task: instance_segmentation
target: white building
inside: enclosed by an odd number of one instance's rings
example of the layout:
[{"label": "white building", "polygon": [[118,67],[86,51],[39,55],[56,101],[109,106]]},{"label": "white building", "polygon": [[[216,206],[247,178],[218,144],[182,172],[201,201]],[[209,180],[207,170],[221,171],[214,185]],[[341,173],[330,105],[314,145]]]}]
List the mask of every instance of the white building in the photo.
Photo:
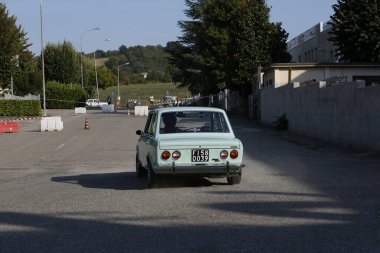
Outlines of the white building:
[{"label": "white building", "polygon": [[334,63],[338,61],[338,59],[335,52],[336,48],[331,41],[327,40],[331,36],[329,33],[332,29],[331,25],[327,23],[320,23],[302,33],[295,38],[287,42],[288,53],[292,56],[292,63],[308,63],[312,62],[317,63]]},{"label": "white building", "polygon": [[358,80],[362,80],[365,86],[379,85],[380,81],[380,64],[368,64],[342,63],[338,64],[334,63],[329,64],[303,63],[279,63],[266,66],[263,70],[263,76],[262,81],[263,87],[268,86],[272,86],[276,88],[293,83],[299,83],[300,86],[307,84],[325,81],[327,85],[337,83],[350,83]]}]

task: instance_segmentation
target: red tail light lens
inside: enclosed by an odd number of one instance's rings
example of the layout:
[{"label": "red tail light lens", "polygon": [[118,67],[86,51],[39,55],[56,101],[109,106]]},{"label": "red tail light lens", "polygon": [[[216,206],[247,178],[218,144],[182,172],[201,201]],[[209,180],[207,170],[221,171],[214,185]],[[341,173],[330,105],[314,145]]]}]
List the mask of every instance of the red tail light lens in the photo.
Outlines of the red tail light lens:
[{"label": "red tail light lens", "polygon": [[237,150],[233,150],[230,152],[230,156],[232,159],[236,159],[238,156],[238,151]]},{"label": "red tail light lens", "polygon": [[181,157],[181,153],[178,151],[174,151],[172,155],[172,158],[175,160],[177,160]]},{"label": "red tail light lens", "polygon": [[220,153],[220,158],[222,159],[224,159],[228,158],[228,151],[224,150],[223,149]]},{"label": "red tail light lens", "polygon": [[168,151],[164,151],[163,153],[162,151],[161,158],[164,160],[166,160],[170,158],[170,152]]}]

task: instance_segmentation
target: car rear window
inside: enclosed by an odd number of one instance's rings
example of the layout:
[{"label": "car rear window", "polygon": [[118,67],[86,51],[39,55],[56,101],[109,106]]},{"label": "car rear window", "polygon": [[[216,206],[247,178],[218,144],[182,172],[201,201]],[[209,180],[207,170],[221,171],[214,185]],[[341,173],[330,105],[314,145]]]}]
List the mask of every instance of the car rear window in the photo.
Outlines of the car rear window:
[{"label": "car rear window", "polygon": [[193,111],[187,111],[185,112],[167,112],[161,114],[160,123],[160,134],[179,133],[197,133],[201,132],[210,133],[229,133],[230,131],[224,115],[223,113],[217,112]]}]

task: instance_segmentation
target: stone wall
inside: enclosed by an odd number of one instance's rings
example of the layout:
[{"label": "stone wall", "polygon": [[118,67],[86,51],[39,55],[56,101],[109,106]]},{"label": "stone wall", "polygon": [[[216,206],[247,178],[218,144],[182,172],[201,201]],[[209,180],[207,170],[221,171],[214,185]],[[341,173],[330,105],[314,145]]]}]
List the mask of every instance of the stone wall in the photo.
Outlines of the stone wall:
[{"label": "stone wall", "polygon": [[289,121],[289,130],[305,135],[319,138],[360,149],[369,149],[380,150],[380,86],[364,86],[359,82],[329,86],[326,87],[323,82],[296,87],[299,85],[290,84],[277,88],[270,86],[264,87],[261,91],[261,103],[260,101],[261,121],[264,124],[269,125],[285,112]]}]

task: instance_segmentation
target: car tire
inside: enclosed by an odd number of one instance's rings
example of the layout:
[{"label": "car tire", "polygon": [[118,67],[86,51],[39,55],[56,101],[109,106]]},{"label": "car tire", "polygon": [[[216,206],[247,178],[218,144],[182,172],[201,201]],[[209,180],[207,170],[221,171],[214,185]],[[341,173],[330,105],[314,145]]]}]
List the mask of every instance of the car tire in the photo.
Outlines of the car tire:
[{"label": "car tire", "polygon": [[149,162],[148,163],[147,181],[147,188],[154,188],[155,184],[156,186],[157,181],[157,177],[158,177],[153,170],[153,169]]},{"label": "car tire", "polygon": [[136,173],[137,177],[142,178],[142,177],[146,177],[147,173],[147,172],[141,164],[140,160],[138,158],[138,154],[136,154]]},{"label": "car tire", "polygon": [[242,175],[240,174],[236,176],[227,177],[227,181],[229,185],[231,185],[240,184]]}]

